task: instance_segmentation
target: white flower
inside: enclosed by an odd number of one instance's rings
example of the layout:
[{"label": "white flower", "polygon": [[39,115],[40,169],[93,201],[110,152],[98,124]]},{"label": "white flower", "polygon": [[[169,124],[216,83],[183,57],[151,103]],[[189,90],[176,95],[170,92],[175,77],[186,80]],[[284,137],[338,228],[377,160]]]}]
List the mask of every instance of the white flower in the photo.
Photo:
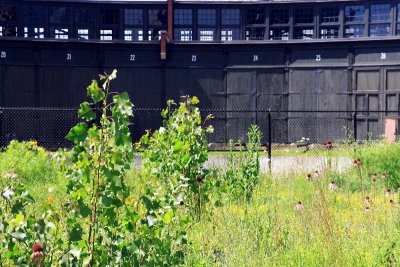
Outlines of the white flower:
[{"label": "white flower", "polygon": [[47,225],[48,229],[49,228],[55,229],[56,227],[54,223],[50,222],[48,222]]},{"label": "white flower", "polygon": [[54,191],[54,187],[49,187],[48,189],[48,193],[49,191],[50,193]]},{"label": "white flower", "polygon": [[159,132],[161,134],[163,134],[166,130],[164,127],[160,127]]},{"label": "white flower", "polygon": [[109,80],[112,80],[116,78],[117,71],[115,68],[112,73],[109,77]]},{"label": "white flower", "polygon": [[11,199],[11,197],[14,193],[14,192],[11,188],[7,187],[5,191],[2,193],[3,197],[4,197],[9,200]]}]

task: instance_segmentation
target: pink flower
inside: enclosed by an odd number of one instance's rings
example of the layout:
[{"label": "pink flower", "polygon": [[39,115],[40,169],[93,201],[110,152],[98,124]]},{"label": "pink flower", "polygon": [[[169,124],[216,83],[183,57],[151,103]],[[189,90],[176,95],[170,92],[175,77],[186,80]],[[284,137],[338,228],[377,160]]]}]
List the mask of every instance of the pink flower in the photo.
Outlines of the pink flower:
[{"label": "pink flower", "polygon": [[314,178],[318,178],[319,177],[319,173],[317,169],[314,173]]},{"label": "pink flower", "polygon": [[298,201],[295,207],[295,211],[300,211],[304,209],[304,207],[301,201]]},{"label": "pink flower", "polygon": [[329,185],[329,190],[332,191],[336,190],[336,183],[333,181],[331,181]]},{"label": "pink flower", "polygon": [[366,196],[365,201],[364,199],[364,204],[366,207],[370,207],[372,205],[372,201],[369,196]]},{"label": "pink flower", "polygon": [[389,188],[388,187],[385,191],[385,195],[388,199],[391,195],[391,189]]},{"label": "pink flower", "polygon": [[32,254],[30,256],[30,260],[33,264],[38,266],[41,267],[42,265],[42,261],[44,257],[44,253],[43,246],[41,243],[35,243],[33,246],[32,250]]},{"label": "pink flower", "polygon": [[382,173],[381,175],[381,179],[384,180],[386,180],[387,176],[386,173]]},{"label": "pink flower", "polygon": [[312,178],[311,174],[307,174],[306,178],[309,182],[310,180],[311,182]]},{"label": "pink flower", "polygon": [[372,183],[376,182],[377,174],[375,173],[373,173],[371,178],[371,182],[374,182]]},{"label": "pink flower", "polygon": [[330,149],[334,148],[333,147],[332,140],[331,139],[327,139],[325,143],[325,148]]},{"label": "pink flower", "polygon": [[354,160],[354,165],[356,168],[360,168],[361,162],[360,158],[358,158]]}]

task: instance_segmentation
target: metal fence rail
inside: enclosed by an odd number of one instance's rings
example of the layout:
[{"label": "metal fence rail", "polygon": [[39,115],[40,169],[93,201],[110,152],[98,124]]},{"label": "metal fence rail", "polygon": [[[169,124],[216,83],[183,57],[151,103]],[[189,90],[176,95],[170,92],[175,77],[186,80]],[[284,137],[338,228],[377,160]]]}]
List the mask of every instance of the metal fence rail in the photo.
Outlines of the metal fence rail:
[{"label": "metal fence rail", "polygon": [[[208,134],[208,141],[213,144],[209,147],[217,149],[224,148],[231,138],[235,142],[247,142],[247,130],[251,124],[258,124],[263,134],[263,143],[267,144],[274,143],[295,143],[305,137],[309,143],[324,144],[328,139],[333,142],[360,141],[383,138],[397,139],[399,127],[400,111],[318,111],[314,110],[306,111],[246,110],[209,110],[204,109],[200,111],[204,118],[209,114],[213,115],[213,119],[205,122],[205,125],[214,125],[214,134]],[[62,147],[72,147],[71,143],[64,138],[72,126],[79,122],[77,115],[77,109],[71,108],[0,108],[0,147],[5,146],[12,140],[36,140],[41,145],[49,149],[54,149]],[[131,128],[134,141],[138,141],[146,129],[154,130],[159,128],[162,124],[161,109],[155,109],[135,108]]]}]

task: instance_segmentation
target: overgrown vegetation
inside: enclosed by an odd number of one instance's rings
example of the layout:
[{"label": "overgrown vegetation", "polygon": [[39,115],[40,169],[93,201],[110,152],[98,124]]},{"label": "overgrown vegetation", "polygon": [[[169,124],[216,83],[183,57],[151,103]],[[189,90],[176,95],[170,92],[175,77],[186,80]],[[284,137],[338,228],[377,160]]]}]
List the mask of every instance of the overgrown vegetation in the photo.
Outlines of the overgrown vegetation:
[{"label": "overgrown vegetation", "polygon": [[[132,105],[126,93],[115,94],[110,92],[110,83],[117,75],[113,74],[100,76],[101,86],[94,80],[87,90],[93,104],[86,102],[81,104],[78,114],[83,121],[71,129],[67,137],[76,144],[72,151],[48,152],[33,142],[13,142],[0,153],[0,266],[258,266],[400,266],[399,194],[399,144],[373,143],[361,146],[350,144],[341,148],[337,155],[350,155],[355,160],[353,166],[341,174],[332,169],[312,170],[308,173],[292,173],[288,176],[265,176],[260,173],[260,141],[262,137],[258,126],[252,125],[247,133],[248,141],[241,152],[234,152],[232,140],[231,151],[220,156],[229,158],[225,168],[206,169],[205,164],[208,158],[206,132],[212,132],[212,127],[205,129],[197,105],[200,99],[187,97],[179,105],[170,100],[162,114],[164,125],[154,132],[148,131],[133,149],[129,130]],[[135,166],[134,150],[140,150],[141,166]],[[335,145],[320,155],[335,157]]]}]

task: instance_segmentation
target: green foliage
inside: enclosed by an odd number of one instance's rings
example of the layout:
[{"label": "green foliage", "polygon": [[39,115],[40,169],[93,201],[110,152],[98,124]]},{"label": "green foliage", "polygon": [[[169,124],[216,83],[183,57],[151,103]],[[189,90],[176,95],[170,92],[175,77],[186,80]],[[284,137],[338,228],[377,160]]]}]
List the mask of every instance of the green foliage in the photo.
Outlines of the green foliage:
[{"label": "green foliage", "polygon": [[172,100],[168,101],[166,109],[162,111],[163,122],[163,126],[152,134],[148,132],[141,139],[143,145],[147,147],[143,155],[143,163],[145,168],[165,186],[165,190],[176,199],[181,199],[188,206],[199,216],[201,211],[202,203],[204,203],[207,193],[204,186],[206,173],[203,166],[208,157],[207,153],[208,149],[208,144],[206,138],[206,131],[212,132],[212,127],[205,129],[203,128],[199,109],[196,105],[200,102],[197,97],[186,97],[184,102],[180,103],[179,107],[173,111],[172,108],[175,104]]},{"label": "green foliage", "polygon": [[[247,201],[251,200],[254,189],[259,181],[259,174],[260,170],[259,159],[259,151],[262,134],[257,125],[251,125],[247,133],[248,141],[247,150],[245,154],[237,157],[234,156],[233,151],[233,142],[230,141],[231,152],[230,153],[230,158],[224,180],[227,184],[228,190],[230,192],[233,199],[244,199]],[[243,149],[241,145],[239,149]]]}]

